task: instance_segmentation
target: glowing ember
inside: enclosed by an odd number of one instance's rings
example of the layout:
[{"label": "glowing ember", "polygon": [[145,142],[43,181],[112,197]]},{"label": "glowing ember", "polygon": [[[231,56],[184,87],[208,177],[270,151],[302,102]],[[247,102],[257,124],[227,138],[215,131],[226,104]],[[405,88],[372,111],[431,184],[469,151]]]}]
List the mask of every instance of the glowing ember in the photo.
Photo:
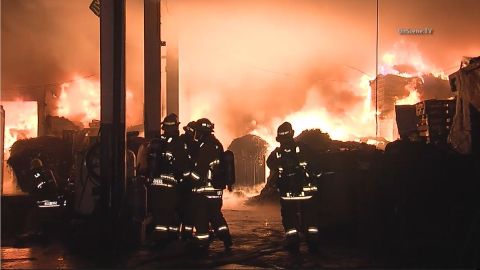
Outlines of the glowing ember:
[{"label": "glowing ember", "polygon": [[18,140],[36,137],[37,135],[38,118],[37,111],[37,102],[33,101],[16,101],[14,102],[2,102],[5,112],[5,148],[6,158],[8,158],[9,152],[10,147]]}]

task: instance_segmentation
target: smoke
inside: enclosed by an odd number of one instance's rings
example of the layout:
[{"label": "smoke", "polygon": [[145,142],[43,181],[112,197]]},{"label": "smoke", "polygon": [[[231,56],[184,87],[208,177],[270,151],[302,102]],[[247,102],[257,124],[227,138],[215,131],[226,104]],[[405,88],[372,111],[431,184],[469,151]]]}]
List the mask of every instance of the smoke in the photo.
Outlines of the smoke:
[{"label": "smoke", "polygon": [[[162,37],[169,43],[169,33],[176,32],[179,40],[180,89],[181,119],[182,123],[202,117],[209,117],[216,125],[216,133],[224,144],[261,126],[270,125],[276,119],[281,119],[306,107],[316,106],[326,112],[326,116],[346,126],[354,121],[353,115],[362,107],[365,94],[358,86],[365,72],[372,79],[375,73],[376,1],[338,0],[201,0],[162,0]],[[14,85],[27,85],[70,80],[76,74],[84,75],[99,74],[99,19],[87,8],[91,0],[60,1],[56,0],[12,0],[2,2],[2,89],[14,89]],[[480,38],[474,21],[480,2],[473,0],[450,1],[446,0],[414,1],[380,0],[379,54],[383,55],[399,43],[409,44],[421,53],[425,61],[449,74],[456,70],[462,55],[480,55]],[[127,111],[135,125],[142,120],[143,82],[143,8],[141,0],[127,0],[127,87],[132,91],[136,106],[127,107]],[[399,36],[398,28],[415,28],[428,27],[435,31],[429,36]],[[37,88],[25,88],[24,92],[41,91]]]},{"label": "smoke", "polygon": [[[88,8],[92,0],[59,1],[55,0],[11,0],[2,2],[1,18],[2,52],[1,74],[2,100],[13,100],[20,97],[29,100],[42,96],[46,93],[47,101],[52,100],[50,95],[61,96],[62,84],[85,76],[96,84],[100,77],[99,42],[100,19]],[[141,124],[143,112],[143,39],[143,9],[141,0],[128,0],[127,5],[126,53],[127,73],[126,83],[128,89],[132,89],[133,94],[127,104],[127,124]],[[54,103],[47,103],[49,113],[53,113],[58,105]],[[82,97],[82,93],[70,93],[72,97]]]}]

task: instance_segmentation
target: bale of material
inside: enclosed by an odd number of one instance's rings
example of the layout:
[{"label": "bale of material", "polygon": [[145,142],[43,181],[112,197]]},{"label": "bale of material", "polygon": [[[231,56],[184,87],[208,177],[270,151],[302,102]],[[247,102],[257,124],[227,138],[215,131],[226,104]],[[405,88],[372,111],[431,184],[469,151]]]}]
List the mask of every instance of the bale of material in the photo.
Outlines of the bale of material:
[{"label": "bale of material", "polygon": [[238,186],[251,187],[265,182],[265,157],[268,146],[267,142],[258,136],[249,134],[233,140],[228,149],[234,153],[235,159],[234,158],[235,165],[236,179],[235,184]]},{"label": "bale of material", "polygon": [[52,169],[60,187],[64,187],[69,176],[73,163],[71,146],[65,141],[63,139],[51,136],[44,136],[40,137],[16,141],[12,146],[10,152],[10,156],[7,162],[14,172],[19,186],[23,192],[30,192],[32,189],[32,181],[30,178],[30,163],[32,159],[37,158],[41,159],[44,165],[51,169]]}]

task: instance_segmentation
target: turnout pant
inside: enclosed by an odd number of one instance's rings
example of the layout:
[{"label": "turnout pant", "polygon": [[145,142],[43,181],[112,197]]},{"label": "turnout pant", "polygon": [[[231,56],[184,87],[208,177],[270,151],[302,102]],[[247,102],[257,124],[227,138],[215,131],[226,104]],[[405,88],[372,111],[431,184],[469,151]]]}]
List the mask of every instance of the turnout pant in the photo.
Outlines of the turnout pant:
[{"label": "turnout pant", "polygon": [[182,240],[189,239],[193,238],[193,228],[194,224],[193,219],[193,215],[194,211],[193,210],[192,194],[191,189],[187,190],[179,190],[179,200],[178,209],[179,221],[181,224],[181,236]]},{"label": "turnout pant", "polygon": [[299,232],[304,234],[308,245],[312,248],[316,246],[318,241],[317,208],[314,198],[294,200],[296,199],[287,200],[282,198],[281,201],[281,209],[282,223],[285,230],[287,241],[290,245],[298,245],[299,239]]},{"label": "turnout pant", "polygon": [[209,242],[209,238],[210,224],[215,233],[215,235],[224,242],[225,246],[231,246],[231,237],[227,223],[221,211],[223,202],[221,196],[215,196],[216,198],[208,198],[206,194],[192,193],[192,200],[194,207],[194,222],[196,231],[195,236],[201,246],[208,246]]},{"label": "turnout pant", "polygon": [[178,218],[176,214],[176,210],[178,197],[177,190],[173,187],[153,186],[153,185],[149,187],[148,206],[153,218],[153,234],[155,239],[162,241],[177,239],[178,237],[179,227]]}]

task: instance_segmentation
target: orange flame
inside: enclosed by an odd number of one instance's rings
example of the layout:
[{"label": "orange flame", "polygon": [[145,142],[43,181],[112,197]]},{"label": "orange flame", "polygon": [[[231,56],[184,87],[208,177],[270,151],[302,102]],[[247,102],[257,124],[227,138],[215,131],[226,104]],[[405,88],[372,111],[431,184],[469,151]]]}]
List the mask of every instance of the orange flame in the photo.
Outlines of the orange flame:
[{"label": "orange flame", "polygon": [[[81,122],[85,127],[93,120],[100,120],[100,82],[97,80],[92,80],[74,75],[74,80],[61,84],[56,108],[53,113],[58,116],[62,116],[70,120]],[[15,141],[28,138],[36,137],[38,132],[38,125],[37,102],[33,101],[26,102],[19,100],[14,102],[2,102],[6,113],[5,126],[5,153],[9,154],[9,150]],[[133,92],[127,89],[126,96],[127,105],[133,101]],[[127,122],[129,122],[131,115],[127,115]]]},{"label": "orange flame", "polygon": [[410,91],[408,96],[404,98],[400,99],[399,99],[394,103],[397,105],[413,105],[419,102],[420,102],[420,95],[417,90],[414,89]]},{"label": "orange flame", "polygon": [[[92,120],[100,120],[100,81],[75,76],[73,81],[61,85],[61,91],[57,103],[57,107],[56,114],[71,120],[81,122],[86,128]],[[126,92],[126,102],[129,103],[133,100],[133,92],[127,89]],[[127,122],[129,122],[129,115],[127,115]]]},{"label": "orange flame", "polygon": [[73,82],[61,84],[61,92],[58,100],[57,111],[58,116],[62,116],[72,120],[82,122],[84,126],[87,126],[90,121],[100,119],[100,83],[97,81],[90,80],[76,76]]},{"label": "orange flame", "polygon": [[2,102],[5,112],[5,132],[4,151],[6,154],[6,160],[9,155],[9,151],[12,145],[18,140],[36,137],[37,135],[38,118],[37,111],[37,102],[33,101],[23,101],[20,100],[12,102]]},{"label": "orange flame", "polygon": [[[360,137],[374,137],[375,133],[375,113],[371,105],[371,90],[369,82],[374,79],[366,75],[362,75],[359,80],[355,90],[364,97],[364,102],[362,107],[351,107],[344,116],[340,117],[332,114],[327,111],[321,106],[311,101],[320,97],[312,97],[311,92],[305,104],[300,110],[289,115],[281,119],[274,119],[269,126],[258,126],[250,133],[261,137],[269,143],[269,151],[273,150],[277,144],[275,140],[276,129],[283,121],[289,121],[297,132],[297,136],[302,130],[309,129],[318,128],[325,132],[329,133],[330,137],[337,140],[351,140],[358,141]],[[408,78],[418,77],[422,80],[424,74],[430,73],[439,78],[448,79],[444,72],[426,63],[416,47],[401,42],[395,45],[393,50],[384,54],[382,58],[382,63],[379,67],[379,73],[384,75],[388,74],[392,74]],[[409,95],[405,97],[397,97],[395,104],[399,105],[414,104],[421,101],[421,97],[415,85],[406,85],[405,88],[409,91]],[[410,71],[398,70],[400,65],[404,65],[410,67]],[[368,140],[367,143],[372,144],[377,144],[377,140]],[[388,140],[394,140],[394,137],[389,137]],[[393,122],[392,127],[397,126]],[[391,121],[395,121],[392,117]]]}]

